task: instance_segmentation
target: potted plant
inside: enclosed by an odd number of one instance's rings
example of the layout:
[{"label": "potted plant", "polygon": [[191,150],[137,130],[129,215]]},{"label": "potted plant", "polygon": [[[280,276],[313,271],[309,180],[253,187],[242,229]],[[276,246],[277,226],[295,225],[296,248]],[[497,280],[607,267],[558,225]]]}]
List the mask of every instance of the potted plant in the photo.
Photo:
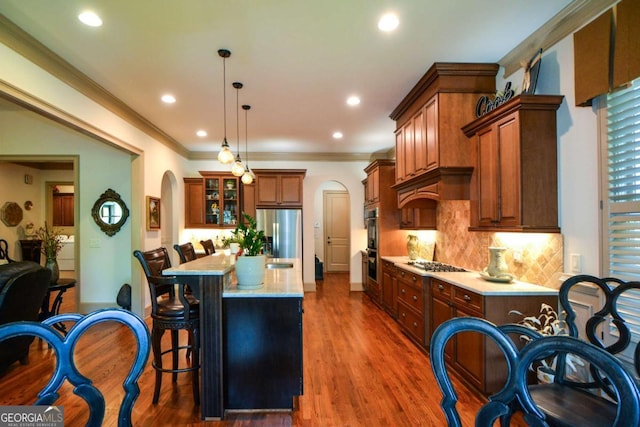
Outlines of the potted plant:
[{"label": "potted plant", "polygon": [[266,256],[262,254],[264,243],[264,232],[261,230],[257,230],[257,224],[255,219],[246,213],[242,213],[245,220],[240,222],[232,233],[234,239],[237,239],[240,246],[240,252],[235,264],[235,270],[239,289],[256,289],[262,286],[264,280]]},{"label": "potted plant", "polygon": [[46,220],[44,227],[41,227],[35,231],[35,238],[42,241],[41,246],[41,252],[46,257],[45,267],[51,271],[51,283],[55,284],[59,278],[59,269],[57,261],[57,255],[62,247],[62,240],[63,238],[58,229],[48,227]]},{"label": "potted plant", "polygon": [[[522,317],[519,324],[537,332],[544,336],[559,335],[568,335],[564,322],[555,310],[548,304],[542,303],[538,316],[525,316],[520,312],[516,310],[509,311],[508,315],[517,315]],[[556,367],[557,355],[547,359],[542,359],[539,366],[536,369],[537,378],[542,383],[550,383],[554,381]],[[565,359],[567,368],[570,372],[577,372],[577,365],[584,366],[584,362],[578,357],[571,354],[567,354]],[[523,334],[520,338],[525,341],[530,342],[532,338]]]}]

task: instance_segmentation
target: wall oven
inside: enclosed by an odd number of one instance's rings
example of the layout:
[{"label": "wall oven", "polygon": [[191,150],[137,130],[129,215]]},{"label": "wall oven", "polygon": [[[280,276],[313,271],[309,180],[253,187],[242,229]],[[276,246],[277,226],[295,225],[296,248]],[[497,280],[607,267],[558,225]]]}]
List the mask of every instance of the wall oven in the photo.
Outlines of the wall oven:
[{"label": "wall oven", "polygon": [[378,258],[377,254],[378,244],[378,208],[373,209],[370,209],[365,212],[365,219],[367,230],[367,243],[368,265],[367,271],[368,273],[368,277],[377,282],[377,270]]}]

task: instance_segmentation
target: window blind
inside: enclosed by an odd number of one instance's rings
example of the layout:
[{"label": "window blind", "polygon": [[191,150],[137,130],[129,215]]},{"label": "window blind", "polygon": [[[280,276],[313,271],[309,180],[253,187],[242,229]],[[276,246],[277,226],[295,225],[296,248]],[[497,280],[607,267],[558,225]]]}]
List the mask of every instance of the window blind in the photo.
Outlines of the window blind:
[{"label": "window blind", "polygon": [[[635,79],[627,88],[612,93],[606,96],[607,110],[607,165],[605,186],[607,194],[603,201],[603,220],[605,232],[604,257],[604,276],[615,277],[625,280],[640,281],[640,79]],[[618,308],[628,323],[632,332],[632,341],[634,345],[640,338],[640,292],[628,292],[626,296],[620,298]],[[623,359],[631,362],[633,355],[631,351],[635,346],[630,346],[629,354],[622,355]],[[609,332],[614,337],[618,333],[611,322]]]},{"label": "window blind", "polygon": [[636,79],[628,88],[607,95],[607,108],[608,160],[607,164],[608,194],[606,206],[608,239],[608,275],[627,280],[640,280],[640,79]]}]

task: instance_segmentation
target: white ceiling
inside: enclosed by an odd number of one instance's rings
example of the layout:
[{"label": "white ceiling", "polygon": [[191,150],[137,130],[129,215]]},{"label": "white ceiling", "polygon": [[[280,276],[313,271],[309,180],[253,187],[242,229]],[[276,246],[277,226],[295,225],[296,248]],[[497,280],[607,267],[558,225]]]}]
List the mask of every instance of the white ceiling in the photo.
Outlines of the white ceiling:
[{"label": "white ceiling", "polygon": [[[251,104],[248,120],[249,153],[372,153],[386,151],[394,146],[394,123],[388,115],[434,62],[496,62],[572,1],[568,0],[189,0],[1,0],[0,12],[189,150],[218,152],[223,135],[222,59],[216,54],[219,48],[231,49],[232,55],[227,60],[227,137],[235,153],[237,144],[236,93],[230,83],[240,80],[245,86],[239,93],[240,104]],[[401,24],[395,33],[381,33],[376,26],[380,14],[392,10],[398,13]],[[97,29],[83,26],[76,16],[87,8],[100,14],[105,25]],[[167,91],[175,95],[178,102],[169,106],[160,103],[160,96]],[[357,108],[348,107],[344,100],[353,93],[363,100]],[[244,157],[245,127],[244,112],[240,110],[241,151]],[[209,136],[201,140],[194,133],[199,129],[207,129]],[[339,129],[345,137],[337,142],[330,135]]]}]

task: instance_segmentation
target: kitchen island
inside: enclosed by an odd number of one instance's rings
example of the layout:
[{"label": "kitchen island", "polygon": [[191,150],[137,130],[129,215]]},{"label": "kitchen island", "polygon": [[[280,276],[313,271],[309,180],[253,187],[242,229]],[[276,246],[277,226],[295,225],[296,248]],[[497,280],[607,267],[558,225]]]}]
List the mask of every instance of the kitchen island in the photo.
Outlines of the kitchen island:
[{"label": "kitchen island", "polygon": [[[201,413],[203,419],[222,419],[229,403],[239,406],[232,409],[271,409],[266,407],[245,407],[258,400],[239,399],[240,403],[234,404],[236,394],[270,394],[272,390],[264,391],[267,383],[278,386],[268,382],[262,382],[254,369],[269,369],[270,363],[277,364],[278,360],[265,361],[265,357],[270,357],[274,354],[261,347],[266,340],[276,347],[278,341],[283,342],[280,351],[299,354],[299,372],[298,391],[302,389],[302,330],[301,318],[303,293],[301,263],[298,259],[268,260],[272,262],[289,262],[293,264],[293,268],[266,269],[264,286],[255,290],[238,290],[234,275],[233,258],[220,252],[164,270],[163,275],[179,277],[184,283],[189,285],[200,299],[201,369]],[[242,372],[253,369],[254,383],[248,383],[242,379]],[[293,306],[299,307],[294,326],[282,326],[293,317]],[[268,313],[271,306],[289,306],[287,317],[279,309]],[[260,305],[265,313],[261,319],[251,312]],[[282,335],[286,329],[286,334],[295,334],[297,338]],[[283,394],[291,392],[287,385]],[[288,401],[293,402],[294,393]],[[254,393],[247,390],[259,390]]]}]

